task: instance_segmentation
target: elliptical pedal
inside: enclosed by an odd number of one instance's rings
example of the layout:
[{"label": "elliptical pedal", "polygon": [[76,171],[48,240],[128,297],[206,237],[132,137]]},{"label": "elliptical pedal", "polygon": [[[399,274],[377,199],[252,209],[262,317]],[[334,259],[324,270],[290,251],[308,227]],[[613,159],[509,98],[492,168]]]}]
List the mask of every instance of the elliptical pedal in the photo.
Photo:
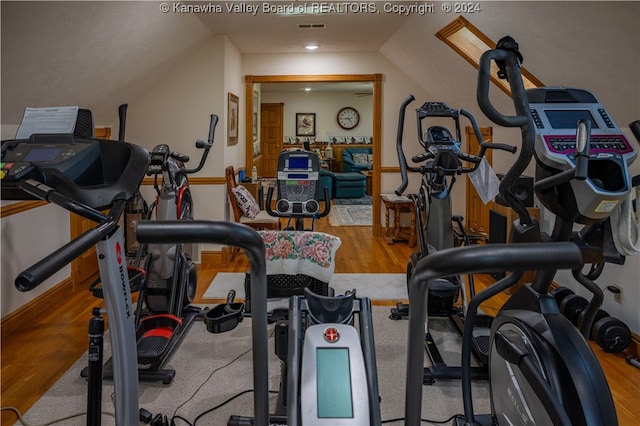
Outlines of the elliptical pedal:
[{"label": "elliptical pedal", "polygon": [[147,281],[145,286],[144,295],[145,304],[150,311],[155,313],[162,312],[167,312],[169,308],[168,304],[170,293],[171,279],[164,279],[160,277],[158,273],[153,270],[153,263],[150,263],[147,274]]},{"label": "elliptical pedal", "polygon": [[475,328],[473,333],[474,333],[473,339],[472,341],[474,354],[480,359],[481,363],[485,365],[488,364],[489,353],[490,349],[490,328]]}]

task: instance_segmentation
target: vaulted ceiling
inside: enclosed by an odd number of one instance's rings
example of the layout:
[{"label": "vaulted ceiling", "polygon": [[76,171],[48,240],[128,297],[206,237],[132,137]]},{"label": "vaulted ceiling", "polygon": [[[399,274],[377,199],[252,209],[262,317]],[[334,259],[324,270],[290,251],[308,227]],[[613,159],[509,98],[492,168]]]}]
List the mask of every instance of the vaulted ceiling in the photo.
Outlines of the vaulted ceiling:
[{"label": "vaulted ceiling", "polygon": [[[18,124],[25,106],[60,105],[81,105],[92,109],[98,117],[108,117],[114,115],[114,105],[135,100],[154,86],[186,56],[213,35],[224,34],[242,54],[302,52],[304,42],[316,42],[322,52],[378,52],[396,65],[427,92],[458,106],[474,102],[475,70],[433,35],[458,15],[440,11],[441,3],[435,1],[433,13],[399,14],[385,9],[385,4],[423,4],[414,2],[375,2],[376,9],[355,10],[356,3],[324,3],[333,9],[304,9],[301,2],[270,2],[275,5],[294,5],[289,9],[263,10],[263,2],[195,2],[117,1],[111,2],[69,1],[21,2],[1,1],[2,62],[1,66],[2,124]],[[623,125],[640,116],[640,2],[480,2],[480,11],[465,16],[495,41],[507,33],[519,41],[525,56],[525,66],[548,85],[598,86],[599,94],[605,103],[615,103],[614,114]],[[258,7],[256,14],[247,6]],[[231,6],[244,9],[228,10]]]}]

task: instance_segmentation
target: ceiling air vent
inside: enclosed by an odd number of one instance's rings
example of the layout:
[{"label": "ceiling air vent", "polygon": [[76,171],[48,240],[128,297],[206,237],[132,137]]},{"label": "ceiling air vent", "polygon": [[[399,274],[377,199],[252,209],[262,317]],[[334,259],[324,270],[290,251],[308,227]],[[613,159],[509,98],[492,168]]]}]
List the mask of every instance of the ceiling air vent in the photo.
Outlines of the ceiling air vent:
[{"label": "ceiling air vent", "polygon": [[318,23],[314,24],[298,24],[297,27],[299,29],[322,29],[326,28],[326,25],[322,23]]}]

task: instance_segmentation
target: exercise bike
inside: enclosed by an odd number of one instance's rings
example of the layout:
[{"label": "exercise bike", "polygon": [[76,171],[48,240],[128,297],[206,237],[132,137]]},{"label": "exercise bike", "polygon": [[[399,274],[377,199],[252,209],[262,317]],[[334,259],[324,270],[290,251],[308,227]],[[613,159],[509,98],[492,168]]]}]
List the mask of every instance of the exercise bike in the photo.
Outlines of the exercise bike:
[{"label": "exercise bike", "polygon": [[[304,222],[305,218],[311,218],[311,227],[307,229],[313,231],[315,220],[327,216],[330,212],[330,202],[328,194],[328,188],[323,188],[325,204],[324,209],[320,212],[320,203],[315,197],[319,177],[320,161],[316,153],[306,150],[285,150],[280,153],[278,160],[276,209],[272,209],[271,203],[274,190],[272,186],[268,188],[266,208],[269,215],[289,219],[285,229],[305,230]],[[295,221],[291,227],[291,220]]]},{"label": "exercise bike", "polygon": [[[136,193],[149,167],[149,153],[143,148],[123,141],[101,140],[64,134],[33,134],[29,139],[2,141],[2,199],[38,199],[47,201],[95,222],[96,226],[63,246],[18,275],[14,283],[19,291],[30,291],[91,247],[96,245],[101,281],[101,289],[105,302],[113,360],[113,399],[116,425],[138,425],[142,415],[138,402],[138,362],[136,329],[125,255],[124,231],[119,223],[127,203]],[[253,292],[260,301],[266,288],[264,276],[264,250],[260,237],[245,226],[222,222],[214,226],[212,242],[235,245],[248,250],[255,278]],[[255,362],[265,374],[257,373],[255,382],[258,395],[268,398],[268,387],[266,363],[267,355],[266,315],[259,302],[254,304],[254,332],[253,347]],[[140,240],[142,244],[149,243],[178,245],[197,242],[192,234],[180,231],[171,242]],[[100,424],[100,409],[88,411],[87,424]],[[256,414],[268,405],[256,396]],[[210,237],[211,233],[198,228],[196,234],[198,238]],[[87,380],[101,382],[101,375],[95,377],[90,374]],[[190,223],[196,221],[176,219],[175,223]],[[153,227],[161,221],[148,221]]]},{"label": "exercise bike", "polygon": [[[197,291],[197,270],[192,258],[192,244],[163,245],[139,245],[135,259],[128,269],[132,292],[138,292],[135,319],[139,370],[138,375],[140,381],[160,381],[164,384],[171,384],[175,376],[175,370],[162,368],[195,321],[202,316],[202,309],[191,305]],[[196,147],[203,150],[198,166],[189,170],[184,165],[190,160],[187,155],[177,152],[171,152],[168,145],[162,144],[153,148],[146,174],[154,177],[155,200],[148,206],[144,205],[144,220],[151,220],[155,214],[156,220],[193,220],[193,201],[189,187],[188,176],[201,170],[211,149],[218,117],[211,114],[208,142],[197,140]],[[99,280],[89,288],[97,298],[103,296]],[[104,379],[112,379],[111,359],[104,365]],[[125,121],[126,106],[119,108],[121,123]],[[141,198],[139,189],[129,204]],[[124,129],[121,125],[119,140],[124,140]],[[81,372],[82,378],[87,376],[86,369]],[[143,253],[148,255],[143,260]],[[136,235],[126,235],[130,238]]]},{"label": "exercise bike", "polygon": [[[564,425],[617,424],[614,403],[603,372],[584,335],[560,313],[554,299],[547,293],[556,270],[570,267],[577,281],[594,295],[582,321],[589,326],[602,300],[602,290],[579,272],[585,264],[602,259],[603,249],[597,240],[587,241],[580,238],[581,233],[571,233],[573,222],[589,225],[606,219],[609,213],[593,207],[612,195],[612,201],[630,192],[627,167],[637,154],[593,95],[583,90],[579,102],[567,103],[571,91],[543,88],[548,105],[538,109],[531,102],[536,92],[525,93],[520,72],[521,57],[514,39],[505,36],[494,50],[486,52],[481,58],[478,82],[478,103],[485,114],[498,125],[521,128],[522,140],[521,154],[500,183],[501,194],[519,215],[512,231],[513,258],[495,262],[490,245],[474,260],[461,251],[458,260],[464,269],[484,269],[493,263],[500,263],[503,270],[515,271],[476,295],[469,304],[467,321],[471,321],[480,303],[515,284],[526,270],[538,270],[532,284],[523,286],[506,302],[493,321],[490,338],[489,373],[492,414],[478,417],[473,409],[470,369],[472,326],[465,324],[462,353],[464,418],[458,419],[457,424],[545,424]],[[534,190],[543,197],[555,192],[554,202],[547,200],[543,203],[558,216],[551,238],[542,234],[536,221],[529,217],[524,206],[509,190],[532,158],[535,150],[537,164],[545,171],[537,170]],[[506,77],[510,84],[516,115],[506,116],[498,112],[490,102],[488,94],[491,61],[496,61],[501,76]],[[407,424],[419,425],[419,397],[410,393],[421,389],[413,382],[407,389]],[[438,266],[415,273],[412,286],[418,302]],[[409,357],[408,374],[418,368],[420,352],[412,346]],[[589,123],[595,124],[606,141],[613,140],[613,144],[603,143],[590,136]],[[526,260],[517,258],[528,246],[540,251],[538,257]],[[542,135],[550,129],[565,140],[556,146]],[[419,318],[409,319],[412,340],[417,338]],[[561,121],[574,123],[566,127],[553,126],[548,111]],[[544,264],[544,250],[557,257]],[[597,181],[608,176],[614,176],[613,182]],[[585,193],[571,192],[574,184]],[[556,169],[543,164],[555,160]],[[564,255],[575,256],[572,261]]]},{"label": "exercise bike", "polygon": [[[427,163],[417,166],[408,166],[403,147],[403,133],[405,110],[415,97],[409,96],[400,106],[397,141],[396,145],[402,180],[401,184],[395,192],[401,196],[408,185],[408,171],[421,173],[421,185],[418,193],[409,195],[416,211],[416,227],[418,231],[418,251],[412,254],[408,263],[406,275],[408,286],[415,267],[419,260],[437,251],[454,247],[456,233],[468,246],[470,239],[460,216],[452,216],[451,192],[456,181],[456,176],[477,171],[487,149],[500,149],[514,153],[516,148],[503,144],[482,142],[482,136],[474,116],[463,109],[459,110],[453,109],[443,102],[427,102],[416,110],[417,118],[418,140],[425,152],[412,157],[412,163]],[[432,282],[429,288],[429,316],[445,316],[451,319],[458,332],[462,334],[468,300],[475,294],[474,278],[472,274],[468,275],[469,291],[463,284],[458,274]],[[432,365],[424,368],[424,384],[433,384],[436,379],[461,379],[461,367],[446,364],[428,328],[425,335],[425,346]],[[489,329],[492,318],[485,315],[475,319],[474,326],[473,350],[478,366],[472,369],[473,379],[487,379]],[[475,156],[461,151],[460,116],[468,120],[480,145],[479,154]],[[455,126],[455,138],[448,128],[441,125],[430,126],[424,131],[423,123],[428,119],[437,119],[451,118]],[[399,303],[391,310],[390,319],[407,318],[411,305]],[[463,301],[460,308],[454,306],[461,292]],[[463,167],[463,161],[471,165]],[[456,223],[457,231],[453,228]]]},{"label": "exercise bike", "polygon": [[[324,187],[326,204],[323,211],[319,214],[319,204],[315,197],[319,162],[316,154],[308,151],[282,151],[279,158],[278,185],[279,192],[275,211],[267,209],[271,215],[288,218],[295,221],[295,226],[281,231],[260,231],[267,249],[267,293],[271,320],[277,316],[275,327],[275,353],[281,361],[280,387],[274,413],[269,418],[270,424],[305,425],[377,425],[381,423],[372,318],[371,303],[367,297],[356,297],[355,291],[336,297],[332,288],[328,287],[333,270],[334,255],[341,241],[336,237],[303,228],[303,219],[311,217],[313,221],[329,212],[328,189]],[[329,255],[329,265],[318,269],[309,248],[321,246]],[[253,418],[233,415],[226,424],[233,426],[252,424]],[[287,253],[286,262],[273,252],[273,247],[293,247]],[[287,303],[288,308],[284,314],[276,315],[278,299]],[[267,207],[271,204],[274,188],[270,188],[267,197]],[[353,326],[357,317],[359,330]],[[249,296],[250,286],[244,285]]]}]

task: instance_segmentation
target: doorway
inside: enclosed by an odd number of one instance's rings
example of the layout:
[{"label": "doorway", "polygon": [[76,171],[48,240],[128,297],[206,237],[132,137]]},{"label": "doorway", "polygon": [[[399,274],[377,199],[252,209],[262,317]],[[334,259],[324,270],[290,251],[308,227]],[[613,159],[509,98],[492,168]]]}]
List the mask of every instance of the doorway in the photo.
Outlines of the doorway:
[{"label": "doorway", "polygon": [[[382,88],[382,74],[337,74],[333,75],[279,75],[267,76],[245,75],[245,129],[258,129],[261,124],[257,123],[259,106],[253,103],[258,101],[257,90],[260,83],[298,83],[311,82],[315,83],[356,82],[369,82],[373,85],[372,104],[372,152],[373,156],[372,161],[372,232],[374,236],[382,236],[381,216],[380,212],[381,206],[378,195],[380,191],[381,149],[381,129],[382,117],[381,110]],[[254,132],[247,130],[245,144],[245,166],[249,171],[254,165],[262,162],[263,152],[254,153]]]}]

